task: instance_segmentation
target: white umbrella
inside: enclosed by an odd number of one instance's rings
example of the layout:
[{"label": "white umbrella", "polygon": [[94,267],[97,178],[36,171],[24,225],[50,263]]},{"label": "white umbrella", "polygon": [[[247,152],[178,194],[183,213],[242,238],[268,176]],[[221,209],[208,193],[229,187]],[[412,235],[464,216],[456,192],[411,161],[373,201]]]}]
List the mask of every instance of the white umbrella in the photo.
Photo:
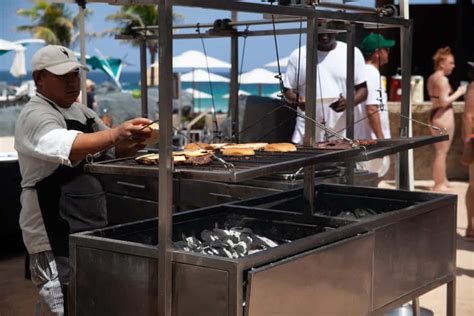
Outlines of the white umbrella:
[{"label": "white umbrella", "polygon": [[15,77],[22,77],[26,75],[27,73],[26,68],[25,55],[24,53],[26,49],[22,46],[21,47],[21,44],[19,49],[15,50],[15,56],[12,65],[10,69],[10,73]]},{"label": "white umbrella", "polygon": [[[219,82],[229,82],[230,80],[224,77],[212,74],[210,79],[206,71],[204,75],[204,73],[200,72],[194,70],[197,69],[218,68],[231,69],[231,64],[213,57],[207,56],[199,51],[191,50],[183,53],[179,55],[173,57],[172,64],[173,62],[173,68],[191,68],[192,72],[181,76],[181,81],[183,82],[187,81],[192,83],[194,89],[194,82],[206,82],[210,81]],[[150,66],[152,67],[158,67],[158,61]],[[192,102],[194,105],[194,97]],[[186,75],[191,74],[190,77]]]},{"label": "white umbrella", "polygon": [[0,55],[7,52],[11,51],[15,51],[15,56],[12,65],[10,69],[10,73],[15,77],[21,77],[27,74],[25,62],[25,49],[24,45],[32,43],[44,43],[44,40],[36,39],[29,39],[21,40],[13,42],[0,39]]},{"label": "white umbrella", "polygon": [[[231,68],[231,64],[221,60],[213,57],[207,56],[201,52],[192,50],[183,53],[174,57],[173,58],[173,68],[222,68],[229,69]],[[150,66],[153,67],[157,67],[158,62],[156,62]],[[207,63],[205,62],[207,58]]]},{"label": "white umbrella", "polygon": [[223,76],[208,72],[204,70],[200,69],[196,69],[192,71],[181,75],[181,81],[184,82],[221,82],[229,83],[230,79]]},{"label": "white umbrella", "polygon": [[258,95],[261,95],[261,85],[264,84],[279,84],[279,80],[275,77],[276,74],[262,68],[257,68],[255,69],[245,73],[240,76],[239,81],[242,84],[257,84],[258,86]]},{"label": "white umbrella", "polygon": [[[248,92],[243,90],[239,90],[238,93],[239,97],[240,95],[247,96],[251,94],[251,93]],[[221,97],[227,99],[230,97],[230,94],[228,93],[224,95]]]},{"label": "white umbrella", "polygon": [[191,88],[188,88],[184,91],[190,94],[196,99],[211,99],[212,97],[211,95],[202,91]]},{"label": "white umbrella", "polygon": [[265,69],[261,68],[255,68],[257,69],[252,70],[241,75],[239,81],[242,84],[279,84],[279,80],[275,77],[276,74]]},{"label": "white umbrella", "polygon": [[[289,58],[290,57],[284,57],[279,60],[281,69],[282,68],[286,68],[288,64]],[[278,66],[278,64],[276,60],[275,61],[268,63],[263,66],[266,68],[277,68]]]}]

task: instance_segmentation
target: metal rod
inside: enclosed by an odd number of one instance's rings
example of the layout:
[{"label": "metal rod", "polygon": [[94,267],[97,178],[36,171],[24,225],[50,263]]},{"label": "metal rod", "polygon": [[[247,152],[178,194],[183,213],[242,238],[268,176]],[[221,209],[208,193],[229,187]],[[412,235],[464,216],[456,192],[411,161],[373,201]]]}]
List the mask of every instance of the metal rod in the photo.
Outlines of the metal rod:
[{"label": "metal rod", "polygon": [[[304,145],[310,147],[314,146],[316,135],[316,126],[314,122],[316,121],[316,108],[317,74],[318,52],[317,48],[318,38],[318,27],[316,18],[307,18],[307,25],[306,68],[306,87],[305,96],[306,102],[305,113],[310,119],[305,119],[305,124]],[[305,203],[304,210],[307,215],[313,215],[315,210],[315,181],[314,179],[315,169],[314,165],[304,168],[304,195]]]},{"label": "metal rod", "polygon": [[172,58],[173,54],[172,45],[172,22],[173,0],[159,0],[158,12],[159,20],[159,80],[160,84],[159,95],[160,137],[159,153],[160,157],[159,180],[159,207],[158,234],[159,239],[158,250],[159,254],[158,267],[158,316],[171,316],[172,312],[172,197],[173,193],[172,180],[172,170],[173,166],[172,149],[172,113],[173,91],[173,81]]},{"label": "metal rod", "polygon": [[[355,23],[348,24],[346,36],[347,44],[346,84],[346,136],[350,139],[354,139],[354,110],[355,102],[354,98],[355,88],[354,84],[355,70],[354,52],[355,46]],[[347,164],[346,177],[347,184],[352,185],[354,184],[354,173],[355,163],[350,162]]]},{"label": "metal rod", "polygon": [[[401,109],[401,114],[404,115],[400,117],[400,137],[409,137],[411,128],[411,120],[406,118],[411,118],[410,93],[411,67],[412,45],[412,26],[408,26],[403,28],[401,32],[402,68],[402,86]],[[398,181],[397,185],[399,189],[403,189],[410,190],[412,186],[410,179],[409,156],[408,151],[403,151],[398,154]]]},{"label": "metal rod", "polygon": [[[140,77],[141,85],[140,83],[141,97],[141,111],[142,117],[148,117],[148,96],[147,65],[147,49],[146,44],[147,46],[146,40],[141,40],[139,45],[140,53]],[[150,67],[150,71],[154,71],[154,67]]]},{"label": "metal rod", "polygon": [[231,36],[231,64],[230,81],[229,102],[229,106],[231,113],[231,135],[233,136],[236,143],[239,143],[239,117],[238,94],[238,79],[239,67],[238,62],[239,58],[238,49],[239,49],[238,40],[239,40],[237,36]]},{"label": "metal rod", "polygon": [[[80,41],[80,52],[81,56],[80,57],[81,64],[86,65],[86,61],[85,26],[85,10],[86,6],[85,2],[78,4],[79,10],[79,19],[80,35],[79,34]],[[87,91],[86,82],[87,76],[85,71],[80,71],[81,91],[81,98],[82,104],[87,105]]]},{"label": "metal rod", "polygon": [[336,3],[330,3],[324,2],[326,3],[318,3],[315,8],[317,9],[318,7],[325,8],[338,9],[345,10],[358,11],[360,14],[361,12],[366,13],[379,14],[379,9],[370,7],[351,5]]},{"label": "metal rod", "polygon": [[[208,35],[210,34],[201,34],[207,38],[211,38],[216,37],[214,38],[224,37],[235,36],[242,37],[247,36],[251,37],[260,36],[269,36],[273,35],[274,33],[273,30],[257,30],[259,31],[237,32],[234,34],[229,35],[228,33],[216,34]],[[299,29],[295,28],[290,29],[285,29],[275,30],[275,34],[280,35],[290,35],[299,33]],[[189,34],[175,34],[173,38],[178,39],[197,38],[194,36],[194,38],[190,32]]]},{"label": "metal rod", "polygon": [[[241,26],[262,25],[267,25],[272,24],[272,20],[249,20],[237,21],[233,20],[227,24],[230,26]],[[285,23],[292,23],[299,22],[300,18],[294,17],[296,18],[288,18],[276,19],[275,22],[280,24]],[[196,29],[197,24],[196,23],[192,24],[184,24],[174,25],[172,29]],[[199,28],[213,28],[215,24],[211,23],[202,23],[204,24],[199,23]],[[151,26],[146,26],[146,29],[149,30],[158,29],[160,26],[155,25]],[[140,26],[136,26],[131,28],[134,30],[145,30],[145,27]]]},{"label": "metal rod", "polygon": [[[456,274],[454,273],[453,279],[452,281],[447,283],[447,316],[456,316],[456,303],[455,305],[456,299]],[[454,266],[456,266],[455,264],[454,262]]]},{"label": "metal rod", "polygon": [[421,316],[421,311],[420,306],[419,299],[418,297],[412,300],[412,312],[413,316]]},{"label": "metal rod", "polygon": [[[189,39],[212,38],[219,38],[235,36],[242,37],[247,36],[251,37],[262,36],[269,36],[273,35],[274,33],[273,30],[257,30],[259,31],[237,32],[232,34],[228,33],[216,34],[212,34],[212,35],[204,33],[200,35],[195,33],[177,34],[173,34],[173,39]],[[148,40],[158,40],[158,35],[140,35],[136,36],[128,35],[116,35],[114,39],[123,40],[141,39]],[[276,29],[275,34],[280,35],[286,35],[299,34],[299,28],[293,28],[289,29]],[[334,32],[341,33],[346,31],[331,30]]]},{"label": "metal rod", "polygon": [[[316,10],[310,6],[284,6],[244,2],[240,2],[236,0],[229,0],[225,1],[219,0],[208,0],[204,1],[188,0],[176,0],[172,3],[177,6],[194,7],[230,11],[234,11],[254,13],[261,13],[299,17],[313,17],[317,16],[320,19],[345,21],[359,23],[370,23],[384,25],[404,26],[411,24],[411,21],[397,17],[381,17],[377,15],[369,14],[360,14],[337,11]],[[133,4],[138,5],[155,4],[157,0],[89,0],[88,2],[108,3],[113,5],[122,4]]]}]

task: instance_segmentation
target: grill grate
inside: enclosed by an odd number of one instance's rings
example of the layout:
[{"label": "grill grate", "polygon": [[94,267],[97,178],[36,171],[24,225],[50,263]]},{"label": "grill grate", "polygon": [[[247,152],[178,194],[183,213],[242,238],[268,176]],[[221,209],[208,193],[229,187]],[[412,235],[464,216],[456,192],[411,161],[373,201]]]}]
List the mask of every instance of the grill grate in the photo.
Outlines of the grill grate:
[{"label": "grill grate", "polygon": [[[226,182],[238,182],[275,173],[294,170],[307,166],[330,162],[352,162],[368,160],[441,141],[447,140],[448,135],[429,136],[395,139],[380,140],[374,145],[364,148],[339,150],[327,149],[318,149],[303,147],[299,147],[297,152],[278,153],[257,151],[255,156],[241,157],[234,157],[222,156],[221,152],[216,152],[216,156],[235,166],[233,170],[227,168],[219,161],[213,160],[210,165],[199,166],[185,165],[176,165],[174,171],[183,177],[202,180]],[[95,163],[86,165],[86,170],[92,173],[115,174],[143,176],[158,176],[158,165],[138,165],[132,157]]]}]

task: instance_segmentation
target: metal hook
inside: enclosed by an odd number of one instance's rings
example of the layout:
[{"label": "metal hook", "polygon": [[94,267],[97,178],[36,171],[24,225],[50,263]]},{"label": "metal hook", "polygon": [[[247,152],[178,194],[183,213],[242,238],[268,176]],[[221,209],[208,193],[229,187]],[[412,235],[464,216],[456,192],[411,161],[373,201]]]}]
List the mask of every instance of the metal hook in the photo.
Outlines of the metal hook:
[{"label": "metal hook", "polygon": [[294,182],[296,179],[296,177],[305,169],[302,167],[298,169],[295,173],[291,174],[289,181],[290,179],[290,182]]},{"label": "metal hook", "polygon": [[94,155],[92,154],[87,154],[86,159],[85,159],[87,163],[92,164],[94,162],[94,158],[95,154]]}]

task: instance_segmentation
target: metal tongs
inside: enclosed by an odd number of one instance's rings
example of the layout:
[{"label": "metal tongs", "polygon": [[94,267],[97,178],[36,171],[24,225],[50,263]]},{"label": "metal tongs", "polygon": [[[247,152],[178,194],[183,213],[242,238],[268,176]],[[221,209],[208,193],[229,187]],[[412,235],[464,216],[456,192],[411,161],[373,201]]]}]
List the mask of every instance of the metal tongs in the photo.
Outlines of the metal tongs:
[{"label": "metal tongs", "polygon": [[[233,163],[228,162],[214,154],[212,151],[208,151],[209,154],[215,159],[221,163],[224,167],[226,169],[230,172],[234,174],[235,174],[235,167]],[[188,141],[193,142],[193,140],[183,133],[178,129],[175,127],[172,128],[179,134],[185,137]],[[197,143],[195,144],[202,150],[207,150],[207,149],[202,147]]]},{"label": "metal tongs", "polygon": [[[129,140],[133,140],[133,136],[130,136],[130,137],[123,139],[112,144],[106,148],[101,151],[97,152],[93,154],[88,154],[86,157],[86,162],[89,163],[93,163],[95,159],[96,159],[102,155],[105,152],[118,145],[125,141]],[[145,125],[137,131],[141,131],[150,126],[153,124],[158,123],[159,121],[159,119],[157,119]]]}]

